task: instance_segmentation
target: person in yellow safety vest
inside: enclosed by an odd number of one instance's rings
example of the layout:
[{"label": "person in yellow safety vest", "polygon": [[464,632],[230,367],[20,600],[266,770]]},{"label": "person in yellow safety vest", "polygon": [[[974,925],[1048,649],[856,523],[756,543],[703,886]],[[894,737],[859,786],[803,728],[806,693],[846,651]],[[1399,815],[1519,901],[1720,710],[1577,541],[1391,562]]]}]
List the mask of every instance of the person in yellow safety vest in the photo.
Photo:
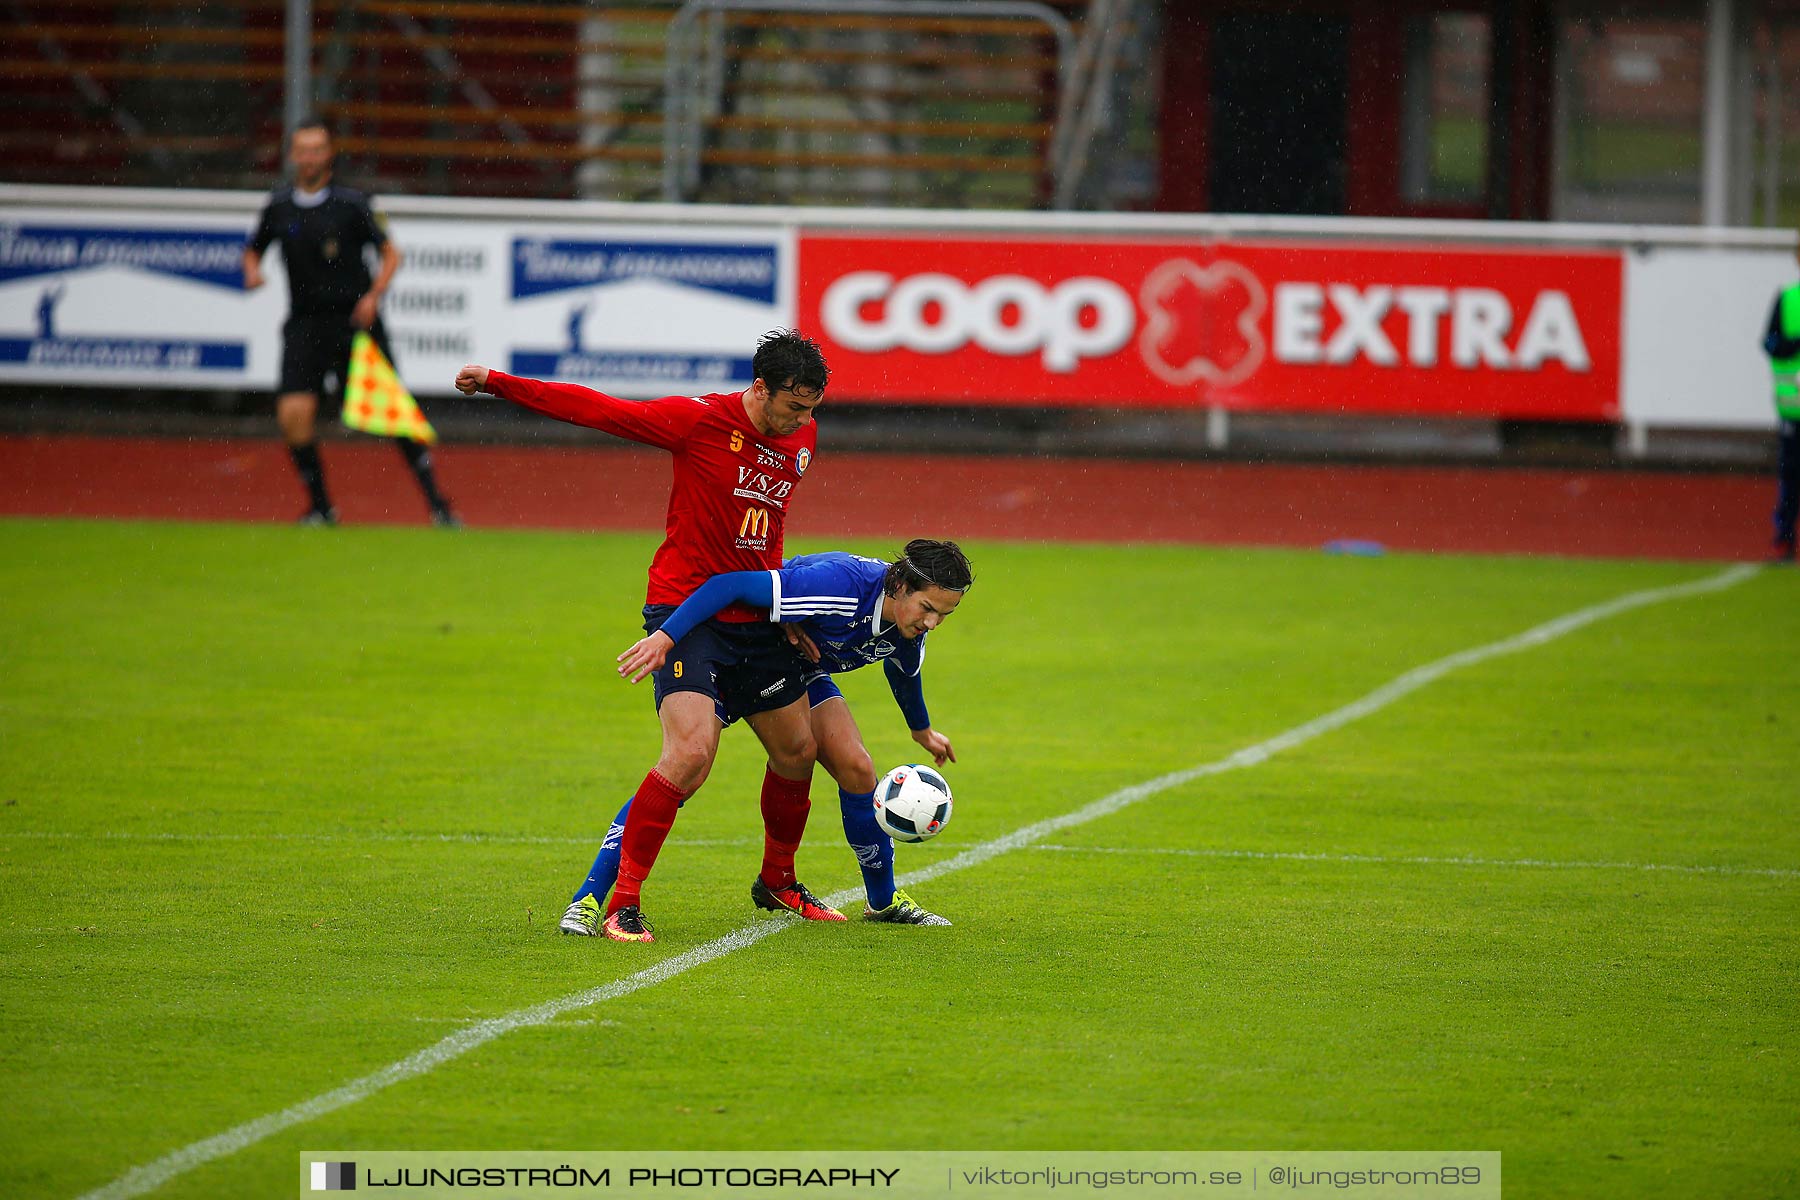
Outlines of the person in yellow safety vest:
[{"label": "person in yellow safety vest", "polygon": [[1785,288],[1776,298],[1763,341],[1763,348],[1770,358],[1773,381],[1773,395],[1780,426],[1778,495],[1774,514],[1774,553],[1778,559],[1792,561],[1796,551],[1796,518],[1800,516],[1800,283]]}]

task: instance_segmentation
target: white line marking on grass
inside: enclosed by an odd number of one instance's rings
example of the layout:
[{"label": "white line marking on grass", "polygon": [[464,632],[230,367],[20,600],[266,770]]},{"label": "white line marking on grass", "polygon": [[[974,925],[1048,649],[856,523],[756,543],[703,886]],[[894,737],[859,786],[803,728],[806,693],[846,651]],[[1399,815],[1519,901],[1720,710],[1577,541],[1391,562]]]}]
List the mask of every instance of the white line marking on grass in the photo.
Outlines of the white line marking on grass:
[{"label": "white line marking on grass", "polygon": [[1039,843],[1030,847],[1033,851],[1125,855],[1168,855],[1204,858],[1393,865],[1440,865],[1470,867],[1576,870],[1609,870],[1782,878],[1800,878],[1800,869],[1718,865],[1639,863],[1619,861],[1600,861],[1480,858],[1472,856],[1397,856],[1339,853],[1287,852],[1194,848],[1145,847],[1097,847]]},{"label": "white line marking on grass", "polygon": [[[564,1013],[631,994],[715,960],[793,926],[793,922],[759,919],[712,941],[675,955],[624,979],[473,1024],[408,1057],[319,1096],[191,1144],[150,1163],[133,1168],[109,1184],[86,1194],[82,1200],[123,1200],[143,1194],[192,1169],[245,1148],[282,1131],[352,1104],[396,1083],[421,1075],[513,1030],[543,1025]],[[1173,772],[1115,792],[1071,812],[1030,825],[898,878],[902,887],[934,879],[1043,840],[1049,835],[1111,814],[1146,798],[1199,779],[1251,766],[1375,712],[1457,669],[1544,644],[1593,623],[1642,606],[1725,590],[1754,576],[1759,568],[1741,564],[1699,581],[1631,593],[1569,614],[1515,636],[1446,657],[1407,672],[1354,702],[1212,763]],[[849,888],[826,897],[826,903],[838,908],[862,896],[860,888]]]},{"label": "white line marking on grass", "polygon": [[1095,820],[1164,791],[1204,778],[1252,766],[1374,713],[1454,671],[1498,657],[1540,646],[1585,626],[1643,606],[1728,589],[1754,576],[1761,568],[1744,563],[1698,581],[1632,593],[1565,615],[1510,638],[1454,654],[1411,670],[1353,702],[1214,762],[1174,772],[1114,792],[1074,811],[1033,824],[911,874],[902,883],[921,882],[972,866],[1004,853],[1040,841],[1054,833]]},{"label": "white line marking on grass", "polygon": [[175,1177],[215,1159],[225,1157],[277,1133],[355,1103],[394,1084],[428,1072],[504,1034],[523,1028],[547,1024],[564,1013],[628,995],[745,947],[790,926],[786,922],[768,921],[748,925],[707,943],[664,960],[629,977],[491,1019],[479,1021],[406,1058],[314,1098],[198,1141],[148,1164],[134,1168],[107,1185],[86,1194],[84,1200],[116,1200],[143,1195]]}]

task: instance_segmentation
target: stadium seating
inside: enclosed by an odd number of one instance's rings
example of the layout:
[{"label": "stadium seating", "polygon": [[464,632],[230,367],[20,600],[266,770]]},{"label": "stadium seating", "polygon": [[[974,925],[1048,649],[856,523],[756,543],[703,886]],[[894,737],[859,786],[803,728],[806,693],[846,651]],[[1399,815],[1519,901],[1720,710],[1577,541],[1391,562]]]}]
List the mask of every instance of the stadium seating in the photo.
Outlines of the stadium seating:
[{"label": "stadium seating", "polygon": [[[682,199],[768,203],[865,203],[967,207],[1041,208],[1052,198],[1064,46],[1042,21],[968,16],[750,12],[701,17],[672,65],[665,54],[675,3],[646,1],[603,6],[427,0],[315,0],[312,70],[319,111],[336,129],[348,174],[380,192],[647,200],[664,197],[665,91],[677,79],[699,135],[679,190]],[[261,188],[278,172],[284,77],[284,0],[228,0],[204,6],[153,0],[122,6],[91,0],[22,0],[8,9],[6,51],[0,51],[0,94],[9,111],[26,115],[0,136],[17,182]],[[1088,1],[1058,4],[1079,35]],[[1134,5],[1093,0],[1095,11],[1130,14]]]}]

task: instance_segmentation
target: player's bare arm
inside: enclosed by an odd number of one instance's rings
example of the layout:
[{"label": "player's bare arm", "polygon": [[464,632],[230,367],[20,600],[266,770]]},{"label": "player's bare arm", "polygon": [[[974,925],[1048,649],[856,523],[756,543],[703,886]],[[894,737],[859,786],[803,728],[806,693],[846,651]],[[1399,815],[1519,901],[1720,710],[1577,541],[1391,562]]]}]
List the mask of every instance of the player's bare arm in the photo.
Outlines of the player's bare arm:
[{"label": "player's bare arm", "polygon": [[353,324],[358,328],[367,329],[371,327],[378,316],[380,303],[402,261],[402,254],[390,239],[382,245],[380,266],[368,292],[358,300],[352,315]]},{"label": "player's bare arm", "polygon": [[261,269],[262,255],[253,248],[246,248],[243,257],[243,279],[245,290],[254,291],[263,286],[265,278]]},{"label": "player's bare arm", "polygon": [[662,667],[675,642],[667,634],[659,630],[639,640],[617,657],[619,674],[635,684]]}]

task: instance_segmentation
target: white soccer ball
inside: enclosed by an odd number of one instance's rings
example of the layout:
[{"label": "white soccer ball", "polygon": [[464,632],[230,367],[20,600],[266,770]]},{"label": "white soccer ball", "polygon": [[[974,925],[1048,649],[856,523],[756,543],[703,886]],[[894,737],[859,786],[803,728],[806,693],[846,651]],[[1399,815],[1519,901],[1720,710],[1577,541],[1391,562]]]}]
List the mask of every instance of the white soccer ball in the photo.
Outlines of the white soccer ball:
[{"label": "white soccer ball", "polygon": [[877,821],[894,840],[906,842],[921,842],[936,836],[950,820],[953,802],[950,788],[943,776],[932,767],[914,764],[896,767],[879,782],[873,796]]}]

